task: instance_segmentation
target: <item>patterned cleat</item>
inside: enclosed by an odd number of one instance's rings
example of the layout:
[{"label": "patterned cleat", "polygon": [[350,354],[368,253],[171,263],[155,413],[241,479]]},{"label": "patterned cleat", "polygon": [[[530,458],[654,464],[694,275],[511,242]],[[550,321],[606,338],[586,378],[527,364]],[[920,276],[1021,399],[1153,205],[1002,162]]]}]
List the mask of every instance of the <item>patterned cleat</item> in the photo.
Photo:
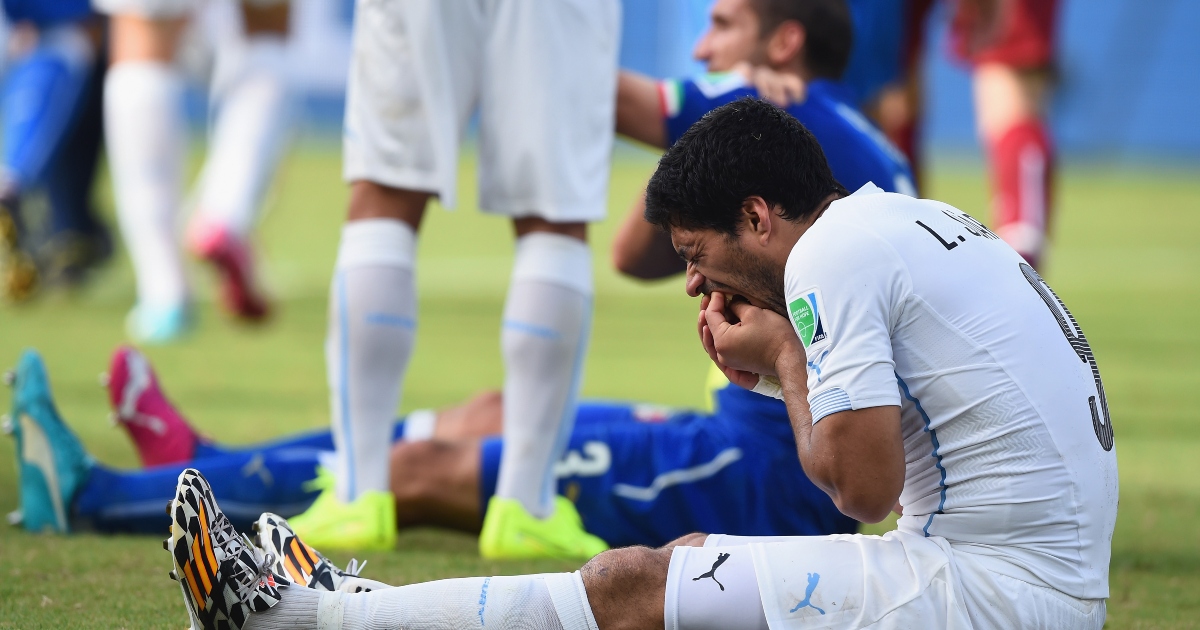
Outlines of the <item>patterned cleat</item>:
[{"label": "patterned cleat", "polygon": [[346,504],[337,498],[333,485],[333,477],[327,471],[321,471],[318,478],[310,484],[323,490],[307,511],[290,519],[290,527],[310,544],[323,548],[349,550],[388,550],[394,548],[397,536],[396,527],[395,500],[389,492],[371,491],[361,493],[355,501]]},{"label": "patterned cleat", "polygon": [[265,611],[279,602],[281,596],[279,589],[290,584],[284,577],[276,575],[270,570],[275,558],[255,547],[249,539],[239,534],[218,507],[209,484],[199,471],[188,468],[180,474],[175,498],[168,504],[168,513],[171,518],[170,535],[164,542],[164,547],[172,556],[174,569],[169,576],[179,581],[194,630],[243,629],[252,613]]},{"label": "patterned cleat", "polygon": [[195,223],[190,227],[188,238],[190,248],[196,256],[210,263],[222,279],[222,299],[226,310],[242,320],[259,323],[268,317],[270,310],[269,303],[256,281],[254,270],[253,252],[249,244],[224,227],[210,223]]},{"label": "patterned cleat", "polygon": [[365,592],[378,588],[380,583],[358,577],[358,573],[365,567],[365,562],[360,565],[352,559],[344,572],[324,556],[302,541],[283,517],[270,513],[264,513],[254,525],[258,547],[275,556],[274,572],[287,577],[294,583],[307,586],[312,589],[326,591]]},{"label": "patterned cleat", "polygon": [[608,549],[608,545],[601,539],[585,531],[580,517],[572,502],[561,495],[556,498],[554,514],[545,519],[539,519],[530,514],[518,500],[493,496],[489,502],[479,541],[481,556],[490,559],[521,559],[554,558],[587,560]]},{"label": "patterned cleat", "polygon": [[64,423],[54,404],[44,364],[36,351],[26,350],[10,382],[13,389],[12,414],[4,426],[15,437],[20,481],[20,521],[27,530],[34,532],[50,531],[69,534],[69,514],[73,498],[86,481],[94,462],[79,440]]},{"label": "patterned cleat", "polygon": [[18,201],[14,195],[0,195],[0,295],[10,302],[21,302],[31,297],[37,288],[39,274],[35,261],[23,245],[23,234]]},{"label": "patterned cleat", "polygon": [[123,345],[113,354],[105,382],[114,413],[113,420],[128,432],[135,445],[144,466],[184,463],[191,460],[200,437],[164,395],[154,372],[147,359],[137,350]]},{"label": "patterned cleat", "polygon": [[185,303],[165,308],[161,308],[138,305],[128,313],[126,320],[127,334],[134,340],[141,343],[155,345],[175,342],[187,335],[194,325],[190,304]]}]

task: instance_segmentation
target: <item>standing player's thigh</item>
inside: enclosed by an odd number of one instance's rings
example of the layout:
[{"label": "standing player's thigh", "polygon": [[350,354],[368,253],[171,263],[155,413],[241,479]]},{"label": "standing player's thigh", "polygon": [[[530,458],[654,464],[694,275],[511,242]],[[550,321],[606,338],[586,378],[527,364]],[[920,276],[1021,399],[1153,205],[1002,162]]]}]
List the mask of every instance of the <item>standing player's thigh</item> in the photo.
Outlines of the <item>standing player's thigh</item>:
[{"label": "standing player's thigh", "polygon": [[[885,536],[844,535],[779,539],[727,546],[674,549],[668,576],[665,613],[668,629],[691,630],[733,626],[716,624],[728,607],[737,606],[740,614],[749,614],[751,608],[746,585],[731,586],[724,572],[730,567],[744,567],[748,556],[753,567],[759,610],[773,630],[797,628],[966,628],[970,625],[953,570],[947,545],[920,536],[893,531]],[[709,571],[724,583],[725,591],[713,584]]]},{"label": "standing player's thigh", "polygon": [[486,211],[516,218],[534,216],[560,223],[596,221],[604,217],[613,134],[620,9],[618,0],[496,0],[486,44],[485,68],[480,105],[481,119],[479,155],[480,205]]},{"label": "standing player's thigh", "polygon": [[396,188],[438,193],[444,205],[453,205],[458,145],[463,128],[477,100],[484,20],[483,8],[468,0],[358,0],[354,24],[352,58],[348,82],[344,138],[344,178],[348,181],[365,180]]},{"label": "standing player's thigh", "polygon": [[199,0],[93,0],[93,5],[98,12],[110,15],[134,15],[149,19],[173,19],[185,17],[199,6]]}]

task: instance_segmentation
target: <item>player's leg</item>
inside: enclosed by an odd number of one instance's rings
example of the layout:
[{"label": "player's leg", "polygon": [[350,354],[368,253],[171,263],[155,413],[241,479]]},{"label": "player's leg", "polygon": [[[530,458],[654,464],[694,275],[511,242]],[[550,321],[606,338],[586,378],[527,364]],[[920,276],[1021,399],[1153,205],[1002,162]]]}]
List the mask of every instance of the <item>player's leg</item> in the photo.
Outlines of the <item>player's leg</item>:
[{"label": "player's leg", "polygon": [[[611,562],[595,570],[587,587],[580,572],[536,575],[453,579],[357,593],[318,590],[290,586],[282,575],[261,577],[269,559],[234,534],[207,481],[195,470],[186,470],[180,476],[176,497],[169,507],[172,516],[170,534],[164,545],[174,560],[173,578],[178,580],[195,628],[233,627],[246,630],[279,628],[468,627],[598,630],[593,604],[610,611],[621,605],[624,619],[639,618],[639,627],[656,627],[662,618],[663,600],[661,595],[669,560],[668,550],[623,550],[609,553]],[[209,560],[209,549],[226,560],[217,565]],[[619,625],[605,624],[606,630]],[[616,602],[617,594],[626,598]]]},{"label": "player's leg", "polygon": [[331,421],[338,452],[336,497],[320,502],[291,525],[315,546],[331,541],[362,546],[389,547],[393,531],[378,531],[378,539],[349,536],[342,524],[395,517],[388,475],[389,434],[416,333],[415,249],[417,232],[429,197],[436,194],[445,205],[452,202],[459,136],[475,102],[476,55],[482,10],[475,5],[424,0],[410,3],[363,3],[356,14],[344,138],[344,177],[352,183],[348,220],[343,230],[331,289],[326,347],[327,374],[331,393]]},{"label": "player's leg", "polygon": [[[20,202],[23,192],[38,184],[44,184],[48,167],[71,130],[90,76],[97,43],[85,22],[88,10],[85,5],[82,17],[61,22],[43,24],[38,28],[26,24],[18,28],[18,40],[22,35],[36,41],[31,50],[20,52],[8,72],[0,98],[2,102],[3,163],[0,167],[0,295],[11,301],[20,301],[29,297],[35,289],[38,271],[32,246],[21,216]],[[29,16],[9,15],[21,20]]]},{"label": "player's leg", "polygon": [[[591,255],[585,240],[585,223],[604,218],[615,96],[619,5],[606,0],[586,6],[514,1],[499,6],[490,19],[480,121],[480,201],[486,211],[513,217],[518,232],[517,253],[504,314],[502,344],[505,363],[505,452],[495,497],[488,511],[481,537],[481,552],[492,557],[522,555],[503,525],[508,516],[533,523],[556,512],[554,466],[569,438],[590,328],[592,305]],[[596,541],[579,531],[577,555],[594,555]]]},{"label": "player's leg", "polygon": [[3,100],[3,133],[4,141],[2,182],[4,194],[19,194],[21,190],[41,180],[60,143],[70,131],[97,52],[95,42],[85,22],[72,22],[59,25],[49,26],[33,35],[37,42],[33,48],[13,61],[4,85]]},{"label": "player's leg", "polygon": [[394,505],[389,491],[388,462],[393,420],[399,403],[402,381],[413,349],[416,327],[415,255],[416,233],[429,194],[394,189],[360,180],[352,185],[349,220],[343,229],[330,297],[328,327],[325,348],[328,381],[331,392],[331,426],[337,453],[335,472],[336,491],[314,505],[308,513],[292,520],[293,528],[317,547],[341,543],[352,547],[390,547],[394,541],[394,527],[383,530],[371,528],[369,537],[347,535],[342,524],[349,522],[395,522]]},{"label": "player's leg", "polygon": [[972,628],[948,543],[912,534],[892,532],[882,537],[855,535],[779,538],[750,538],[722,537],[720,545],[678,546],[673,551],[668,572],[664,610],[667,630],[699,630],[734,627],[762,628],[771,627],[804,628],[927,627]]},{"label": "player's leg", "polygon": [[972,64],[978,130],[987,154],[992,177],[993,230],[1036,267],[1041,259],[1045,246],[1051,211],[1054,153],[1043,110],[1053,68],[1055,31],[1058,1],[1020,0],[995,6],[990,15],[974,3],[960,2],[952,29],[957,54]]},{"label": "player's leg", "polygon": [[192,252],[212,264],[223,280],[223,305],[233,314],[248,320],[260,320],[267,315],[268,305],[255,279],[254,256],[248,240],[285,144],[292,106],[287,38],[290,6],[287,0],[254,0],[241,3],[246,36],[223,39],[218,45],[211,100],[215,114],[208,154],[199,184],[196,212],[188,229],[188,244]]},{"label": "player's leg", "polygon": [[1041,262],[1047,238],[1053,197],[1054,150],[1042,110],[1047,90],[1048,74],[1040,70],[1022,70],[1002,63],[986,63],[975,67],[973,76],[979,133],[987,152],[992,182],[993,230],[1035,267]]},{"label": "player's leg", "polygon": [[110,9],[111,66],[105,78],[105,131],[119,222],[135,270],[138,300],[127,321],[131,337],[151,343],[172,341],[190,329],[189,295],[176,231],[176,214],[181,203],[187,130],[183,109],[184,79],[173,61],[178,41],[186,21],[187,3],[173,0],[108,0],[98,3],[102,9]]},{"label": "player's leg", "polygon": [[501,340],[506,373],[504,390],[505,450],[497,486],[497,497],[517,500],[529,513],[542,519],[551,513],[556,483],[551,469],[560,456],[571,433],[585,353],[590,335],[593,297],[591,253],[586,241],[586,222],[556,223],[533,217],[514,220],[517,233],[516,257],[502,321]]},{"label": "player's leg", "polygon": [[103,100],[104,70],[108,65],[107,53],[102,53],[94,60],[73,126],[49,165],[44,179],[50,214],[49,241],[41,245],[38,253],[47,284],[63,284],[67,286],[77,286],[87,279],[89,273],[107,262],[114,253],[113,237],[106,220],[100,217],[93,199],[103,139]]},{"label": "player's leg", "polygon": [[307,483],[315,477],[322,451],[309,448],[281,448],[269,445],[262,450],[239,450],[186,463],[170,464],[133,471],[120,470],[98,465],[92,468],[87,480],[73,497],[70,519],[73,527],[109,533],[161,533],[165,521],[162,507],[172,494],[179,473],[188,465],[201,468],[224,499],[228,516],[240,530],[247,531],[264,511],[288,517],[298,514],[309,507],[319,493]]}]

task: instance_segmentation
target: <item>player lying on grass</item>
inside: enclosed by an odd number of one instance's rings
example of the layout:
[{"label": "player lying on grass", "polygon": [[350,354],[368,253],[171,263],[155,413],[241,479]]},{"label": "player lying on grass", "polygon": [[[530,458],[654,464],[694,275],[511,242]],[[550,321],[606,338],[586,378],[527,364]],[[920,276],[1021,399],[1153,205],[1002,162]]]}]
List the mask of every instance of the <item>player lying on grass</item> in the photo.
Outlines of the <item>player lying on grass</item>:
[{"label": "player lying on grass", "polygon": [[[715,393],[716,413],[668,412],[660,408],[608,402],[582,402],[565,456],[556,466],[559,491],[573,498],[585,526],[612,545],[661,544],[698,528],[764,535],[854,532],[857,523],[839,513],[827,496],[805,479],[796,457],[785,410],[761,405],[762,398],[733,385]],[[317,495],[308,483],[334,448],[329,430],[303,434],[262,445],[235,447],[203,440],[168,400],[145,357],[133,349],[116,351],[106,380],[116,420],[127,430],[146,469],[124,472],[93,463],[56,412],[42,363],[35,353],[27,351],[14,375],[13,429],[17,436],[24,526],[32,531],[90,529],[111,532],[160,533],[165,524],[161,505],[174,494],[177,477],[186,465],[202,470],[213,483],[233,524],[245,532],[263,511],[292,516],[306,509]],[[396,527],[434,524],[478,533],[485,505],[494,492],[502,447],[502,402],[499,392],[488,392],[442,412],[416,411],[394,425],[390,480],[397,521],[373,525],[385,530],[372,537],[394,544]],[[28,450],[33,445],[45,445],[34,451],[51,454],[49,460]],[[546,549],[546,555],[562,555],[562,550]]]},{"label": "player lying on grass", "polygon": [[750,387],[771,376],[781,385],[804,470],[846,514],[875,523],[895,508],[903,513],[896,531],[881,536],[751,538],[696,534],[660,548],[634,547],[605,551],[574,573],[455,579],[354,593],[306,589],[271,571],[277,553],[234,536],[207,483],[195,470],[184,471],[169,510],[172,522],[167,547],[195,628],[525,628],[610,630],[628,628],[1102,628],[1118,483],[1111,424],[1095,358],[1067,307],[1013,249],[964,213],[945,204],[885,193],[870,185],[850,194],[833,177],[816,140],[793,117],[761,101],[743,100],[717,109],[690,129],[665,155],[649,185],[647,217],[669,233],[688,266],[687,292],[703,298],[698,327],[704,348],[734,382]]}]

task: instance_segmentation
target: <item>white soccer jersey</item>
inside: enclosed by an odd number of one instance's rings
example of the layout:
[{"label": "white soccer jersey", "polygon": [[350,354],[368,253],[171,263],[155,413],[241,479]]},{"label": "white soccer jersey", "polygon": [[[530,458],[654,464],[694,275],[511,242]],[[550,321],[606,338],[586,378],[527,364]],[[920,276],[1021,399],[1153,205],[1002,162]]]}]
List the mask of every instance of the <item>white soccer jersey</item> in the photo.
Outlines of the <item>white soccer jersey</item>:
[{"label": "white soccer jersey", "polygon": [[1094,357],[1074,318],[1036,273],[1010,247],[965,213],[943,203],[883,192],[869,184],[851,196],[834,202],[794,246],[786,267],[786,294],[792,321],[807,350],[809,397],[814,423],[838,411],[899,404],[907,462],[899,530],[945,537],[958,550],[981,555],[994,572],[1049,586],[1081,599],[1108,597],[1108,570],[1118,494],[1117,471],[1107,407]]}]

